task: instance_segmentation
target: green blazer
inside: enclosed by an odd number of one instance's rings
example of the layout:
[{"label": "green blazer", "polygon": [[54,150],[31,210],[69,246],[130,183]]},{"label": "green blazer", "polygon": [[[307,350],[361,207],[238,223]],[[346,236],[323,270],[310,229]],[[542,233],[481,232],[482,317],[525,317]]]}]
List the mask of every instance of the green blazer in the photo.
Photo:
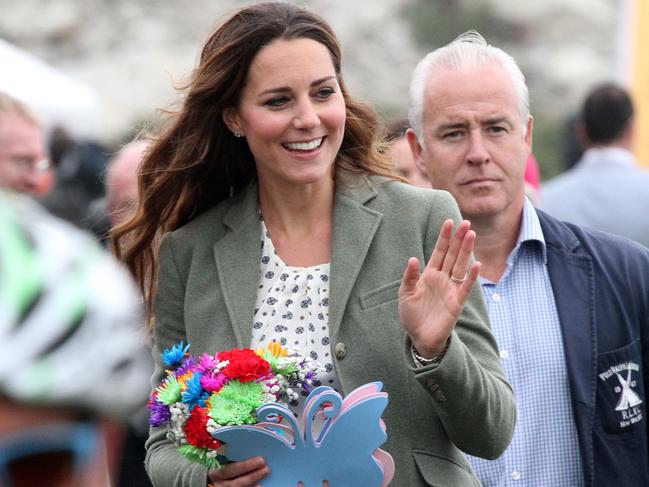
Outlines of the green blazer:
[{"label": "green blazer", "polygon": [[[381,178],[349,175],[336,181],[330,284],[330,333],[335,369],[345,394],[364,383],[380,380],[389,394],[389,404],[383,416],[389,438],[383,448],[393,456],[397,467],[392,486],[480,486],[462,452],[485,458],[497,458],[510,443],[516,421],[514,396],[500,365],[496,343],[491,333],[480,287],[476,285],[452,335],[448,351],[440,363],[416,369],[409,352],[409,342],[398,318],[397,292],[408,257],[416,256],[423,266],[431,254],[442,222],[449,217],[459,222],[460,214],[454,199],[446,192],[421,189]],[[185,226],[166,235],[161,242],[159,286],[154,304],[156,372],[152,384],[158,384],[164,368],[159,359],[159,351],[183,340],[191,342],[193,354],[250,346],[259,269],[261,231],[258,213],[256,184],[249,189],[203,213]],[[165,436],[165,427],[153,428],[147,443],[146,468],[156,486],[206,486],[206,469],[183,460]]]}]

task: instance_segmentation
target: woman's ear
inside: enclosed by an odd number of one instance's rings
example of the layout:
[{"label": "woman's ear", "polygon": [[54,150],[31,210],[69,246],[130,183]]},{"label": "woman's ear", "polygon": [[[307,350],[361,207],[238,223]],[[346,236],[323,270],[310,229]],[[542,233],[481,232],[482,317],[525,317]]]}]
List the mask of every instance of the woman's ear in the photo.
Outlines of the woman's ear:
[{"label": "woman's ear", "polygon": [[244,134],[240,124],[238,114],[236,108],[232,107],[227,107],[223,112],[223,120],[225,124],[228,128],[236,137],[240,137]]}]

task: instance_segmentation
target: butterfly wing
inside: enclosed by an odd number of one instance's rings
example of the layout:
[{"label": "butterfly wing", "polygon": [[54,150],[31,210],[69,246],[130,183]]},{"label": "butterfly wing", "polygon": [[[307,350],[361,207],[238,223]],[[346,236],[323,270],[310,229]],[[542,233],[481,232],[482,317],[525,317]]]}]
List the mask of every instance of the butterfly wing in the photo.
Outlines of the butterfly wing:
[{"label": "butterfly wing", "polygon": [[336,487],[352,485],[362,485],[368,487],[380,487],[383,482],[383,470],[372,455],[375,450],[386,441],[387,437],[385,430],[381,427],[380,418],[387,405],[388,399],[386,393],[373,393],[361,400],[356,400],[352,407],[344,408],[330,425],[325,433],[319,446],[313,446],[319,458],[324,460],[328,465],[322,467],[322,480],[327,479],[331,487]]},{"label": "butterfly wing", "polygon": [[214,433],[214,437],[227,444],[226,457],[232,461],[240,461],[256,456],[260,456],[264,458],[272,473],[261,483],[265,487],[285,487],[291,485],[297,485],[303,475],[295,468],[295,463],[300,451],[303,453],[304,448],[293,444],[283,435],[258,426],[234,426],[223,428]]},{"label": "butterfly wing", "polygon": [[[328,480],[330,487],[346,487],[350,485],[361,485],[369,487],[385,486],[393,474],[394,468],[390,468],[391,457],[377,448],[388,439],[380,417],[388,404],[387,394],[379,391],[380,387],[366,387],[361,390],[353,391],[343,403],[337,415],[325,424],[318,441],[303,443],[304,432],[294,431],[297,436],[294,442],[290,434],[282,433],[276,425],[236,426],[223,428],[217,431],[214,436],[227,444],[227,456],[230,460],[238,461],[258,455],[265,458],[272,473],[260,484],[266,487],[281,487],[297,485],[299,481],[308,487],[321,485],[323,480]],[[294,424],[297,431],[298,425]]]},{"label": "butterfly wing", "polygon": [[381,487],[387,487],[393,479],[395,471],[395,464],[393,459],[390,454],[380,449],[376,449],[373,454],[375,460],[380,466],[383,473],[383,479]]}]

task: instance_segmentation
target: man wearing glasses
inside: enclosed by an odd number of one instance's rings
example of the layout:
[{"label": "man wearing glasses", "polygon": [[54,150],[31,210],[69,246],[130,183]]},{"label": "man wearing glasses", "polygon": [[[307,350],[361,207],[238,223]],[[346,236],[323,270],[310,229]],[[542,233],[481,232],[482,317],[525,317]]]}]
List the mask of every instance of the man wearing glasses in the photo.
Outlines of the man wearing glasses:
[{"label": "man wearing glasses", "polygon": [[45,174],[49,168],[49,162],[46,155],[42,129],[36,117],[28,107],[19,101],[4,93],[0,92],[0,187],[8,188],[18,192],[39,196]]}]

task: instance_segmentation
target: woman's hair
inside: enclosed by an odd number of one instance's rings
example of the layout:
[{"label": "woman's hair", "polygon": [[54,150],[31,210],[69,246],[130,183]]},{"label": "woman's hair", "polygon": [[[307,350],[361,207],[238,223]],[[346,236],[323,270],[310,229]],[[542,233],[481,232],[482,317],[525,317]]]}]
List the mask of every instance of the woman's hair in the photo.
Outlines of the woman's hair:
[{"label": "woman's hair", "polygon": [[420,143],[424,144],[423,129],[423,119],[425,90],[427,82],[432,73],[444,70],[459,70],[492,65],[497,62],[507,71],[511,78],[517,95],[519,112],[524,132],[527,128],[527,120],[529,116],[529,94],[524,75],[513,58],[502,50],[488,44],[484,37],[475,30],[469,30],[459,36],[449,44],[427,54],[418,64],[413,73],[410,88],[410,100],[409,121]]},{"label": "woman's hair", "polygon": [[157,246],[161,235],[182,226],[209,208],[243,190],[256,176],[255,162],[244,138],[236,138],[225,125],[222,115],[225,109],[238,106],[254,58],[261,49],[276,40],[311,39],[323,44],[329,50],[346,108],[346,124],[342,143],[335,162],[336,169],[393,177],[389,161],[379,150],[379,120],[371,108],[349,96],[341,76],[341,50],[331,27],[319,16],[305,9],[288,3],[268,2],[242,8],[227,18],[205,42],[198,65],[184,89],[186,93],[179,111],[170,114],[163,129],[153,142],[142,163],[139,174],[139,203],[132,218],[112,231],[111,241],[115,254],[123,260],[138,282],[147,304],[148,315],[151,319],[151,298],[155,291],[157,279]]}]

